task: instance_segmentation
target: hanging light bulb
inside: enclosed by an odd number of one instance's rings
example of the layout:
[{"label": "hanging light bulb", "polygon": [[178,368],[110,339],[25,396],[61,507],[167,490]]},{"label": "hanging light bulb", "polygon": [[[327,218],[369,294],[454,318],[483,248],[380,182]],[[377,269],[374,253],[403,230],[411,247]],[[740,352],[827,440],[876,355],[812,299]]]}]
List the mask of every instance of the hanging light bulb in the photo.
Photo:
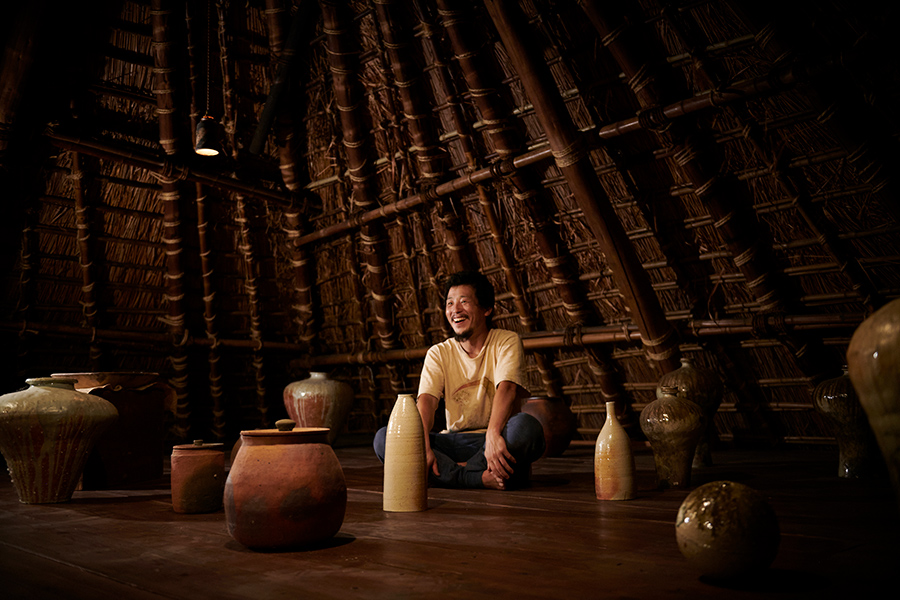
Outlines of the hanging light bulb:
[{"label": "hanging light bulb", "polygon": [[207,85],[206,96],[206,112],[196,127],[195,144],[194,149],[196,154],[204,156],[217,156],[220,152],[219,128],[215,119],[209,115],[210,97],[210,72],[211,34],[212,23],[211,18],[211,7],[213,0],[207,0],[207,28],[206,81]]},{"label": "hanging light bulb", "polygon": [[204,156],[215,156],[219,154],[219,135],[218,125],[214,118],[207,115],[202,118],[196,129],[195,147],[194,147],[196,154]]}]

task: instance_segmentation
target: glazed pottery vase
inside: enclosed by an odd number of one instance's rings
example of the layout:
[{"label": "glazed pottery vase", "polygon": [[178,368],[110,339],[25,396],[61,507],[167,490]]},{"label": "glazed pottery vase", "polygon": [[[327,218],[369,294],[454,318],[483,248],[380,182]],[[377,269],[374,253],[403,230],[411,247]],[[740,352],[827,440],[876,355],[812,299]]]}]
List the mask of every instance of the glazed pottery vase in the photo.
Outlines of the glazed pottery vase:
[{"label": "glazed pottery vase", "polygon": [[294,428],[294,422],[286,419],[276,422],[277,429],[241,431],[242,444],[226,480],[224,498],[227,531],[239,543],[253,549],[285,549],[323,542],[335,536],[342,526],[347,504],[347,490],[341,465],[327,440],[327,428]]},{"label": "glazed pottery vase", "polygon": [[715,438],[715,415],[722,401],[723,389],[721,379],[713,371],[696,367],[688,359],[682,358],[680,368],[665,374],[660,378],[657,388],[657,397],[662,396],[662,388],[672,386],[677,388],[679,398],[693,402],[699,405],[704,414],[704,425],[697,446],[693,460],[693,467],[712,466],[710,447]]},{"label": "glazed pottery vase", "polygon": [[164,465],[164,437],[167,406],[174,412],[175,391],[154,372],[110,371],[103,372],[53,373],[53,378],[76,379],[75,389],[105,399],[117,409],[119,416],[116,426],[107,430],[98,440],[85,465],[81,489],[120,489],[133,484],[162,478]]},{"label": "glazed pottery vase", "polygon": [[284,389],[283,396],[285,407],[291,419],[300,427],[321,427],[328,428],[328,443],[332,445],[344,426],[353,404],[354,394],[351,386],[343,382],[329,379],[327,373],[319,372],[311,372],[308,378],[288,384]]},{"label": "glazed pottery vase", "polygon": [[0,446],[21,502],[28,504],[65,502],[70,500],[83,471],[89,453],[99,437],[117,418],[117,411],[111,403],[99,397],[76,391],[73,379],[45,378],[26,379],[29,388],[0,396]]},{"label": "glazed pottery vase", "polygon": [[776,557],[780,541],[780,528],[774,511],[759,492],[742,484],[726,481],[717,481],[702,485],[688,495],[680,506],[676,520],[676,538],[681,553],[700,574],[713,579],[728,579],[751,576],[768,568]]},{"label": "glazed pottery vase", "polygon": [[544,397],[527,397],[522,406],[522,412],[529,414],[537,419],[541,424],[544,432],[545,442],[545,451],[543,456],[554,457],[561,455],[568,447],[577,429],[577,417],[571,410],[564,400],[560,398]]},{"label": "glazed pottery vase", "polygon": [[852,337],[847,352],[848,373],[876,438],[890,475],[898,501],[900,503],[900,298],[890,302],[874,313],[857,328]]},{"label": "glazed pottery vase", "polygon": [[385,443],[383,503],[383,510],[387,512],[411,512],[427,510],[427,478],[425,452],[424,430],[421,418],[412,395],[400,394],[397,399],[391,413],[387,427]]},{"label": "glazed pottery vase", "polygon": [[845,368],[842,376],[821,382],[814,390],[814,407],[832,425],[839,451],[838,476],[846,478],[859,478],[876,475],[880,466],[880,455],[876,441],[864,411]]},{"label": "glazed pottery vase", "polygon": [[635,465],[629,436],[616,417],[615,402],[606,402],[606,408],[607,414],[605,423],[598,436],[595,447],[594,460],[595,491],[597,499],[606,500],[628,500],[634,497],[635,486],[634,481]]},{"label": "glazed pottery vase", "polygon": [[222,508],[225,481],[224,454],[222,443],[204,443],[199,439],[192,444],[174,446],[171,457],[171,488],[173,511],[180,513],[208,513],[217,511]]},{"label": "glazed pottery vase", "polygon": [[656,466],[658,487],[662,489],[669,487],[684,488],[690,486],[691,466],[696,446],[702,431],[704,416],[701,408],[697,404],[677,398],[677,389],[673,387],[665,387],[662,395],[643,409],[640,416],[641,429],[650,443]]}]

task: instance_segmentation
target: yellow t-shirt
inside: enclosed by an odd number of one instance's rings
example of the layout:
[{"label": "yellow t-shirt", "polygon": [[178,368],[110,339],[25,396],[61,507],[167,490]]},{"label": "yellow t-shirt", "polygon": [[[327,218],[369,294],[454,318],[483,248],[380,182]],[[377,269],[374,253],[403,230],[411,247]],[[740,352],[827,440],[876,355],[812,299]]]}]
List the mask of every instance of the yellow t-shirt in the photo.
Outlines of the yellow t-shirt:
[{"label": "yellow t-shirt", "polygon": [[524,349],[518,334],[509,330],[491,329],[480,353],[475,358],[470,358],[454,337],[430,347],[425,359],[417,394],[426,393],[438,398],[443,396],[445,401],[447,430],[451,432],[485,430],[489,423],[494,394],[500,382],[511,381],[527,391],[524,375]]}]

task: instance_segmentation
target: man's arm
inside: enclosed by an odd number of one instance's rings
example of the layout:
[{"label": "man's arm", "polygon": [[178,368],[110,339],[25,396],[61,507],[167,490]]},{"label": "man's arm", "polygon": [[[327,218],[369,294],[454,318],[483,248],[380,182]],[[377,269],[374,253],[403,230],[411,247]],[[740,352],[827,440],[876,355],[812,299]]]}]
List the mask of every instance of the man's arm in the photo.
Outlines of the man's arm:
[{"label": "man's arm", "polygon": [[520,394],[521,387],[510,381],[502,381],[497,387],[493,400],[491,413],[485,443],[485,457],[487,461],[488,469],[494,476],[503,479],[508,479],[512,473],[511,463],[515,464],[515,459],[507,448],[505,440],[502,436],[502,431],[509,419],[516,411]]},{"label": "man's arm", "polygon": [[429,434],[434,424],[434,416],[439,402],[438,398],[430,394],[422,393],[417,397],[417,406],[423,425],[425,437],[425,447],[427,471],[431,471],[438,476],[440,475],[435,455],[430,445],[430,438]]}]

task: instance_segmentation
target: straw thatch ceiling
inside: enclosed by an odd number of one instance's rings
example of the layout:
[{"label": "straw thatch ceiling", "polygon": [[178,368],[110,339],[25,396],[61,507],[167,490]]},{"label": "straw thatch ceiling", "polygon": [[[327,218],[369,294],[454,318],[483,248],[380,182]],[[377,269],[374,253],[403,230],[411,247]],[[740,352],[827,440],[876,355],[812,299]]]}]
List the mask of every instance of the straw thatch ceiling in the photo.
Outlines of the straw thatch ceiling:
[{"label": "straw thatch ceiling", "polygon": [[[481,269],[500,292],[495,324],[524,334],[532,393],[564,396],[578,415],[581,436],[590,440],[602,423],[605,399],[616,398],[633,412],[653,398],[657,379],[685,356],[722,374],[728,391],[716,424],[722,439],[818,441],[829,435],[812,410],[811,388],[839,371],[850,334],[863,317],[900,293],[900,207],[893,169],[897,156],[898,72],[889,5],[837,1],[363,0],[135,1],[83,3],[34,0],[0,8],[5,39],[0,96],[0,164],[5,205],[3,241],[5,389],[18,387],[24,377],[79,370],[149,370],[164,373],[180,394],[174,436],[234,437],[239,429],[269,424],[282,415],[281,388],[315,366],[351,383],[357,394],[350,431],[371,432],[384,422],[398,392],[414,390],[425,348],[447,336],[438,291],[441,277],[460,268]],[[205,114],[221,125],[223,154],[204,158],[192,152],[195,126]]]}]

